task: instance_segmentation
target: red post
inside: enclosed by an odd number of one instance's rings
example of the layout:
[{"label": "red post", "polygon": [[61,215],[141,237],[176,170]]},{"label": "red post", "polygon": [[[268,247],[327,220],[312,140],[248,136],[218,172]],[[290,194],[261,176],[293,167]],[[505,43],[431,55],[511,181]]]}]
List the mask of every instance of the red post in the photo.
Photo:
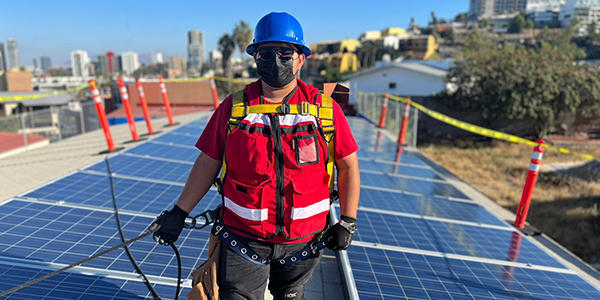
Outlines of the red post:
[{"label": "red post", "polygon": [[399,135],[398,142],[401,146],[405,144],[405,138],[410,112],[411,103],[411,99],[412,98],[408,97],[403,118],[401,129]]},{"label": "red post", "polygon": [[379,148],[381,140],[382,134],[381,130],[380,132],[379,130],[378,134],[375,147],[375,152],[379,152]]},{"label": "red post", "polygon": [[394,167],[393,172],[393,174],[397,174],[398,173],[399,165],[401,160],[403,149],[404,148],[400,145],[398,145],[396,154]]},{"label": "red post", "polygon": [[388,105],[389,99],[387,91],[384,95],[384,100],[382,108],[381,113],[379,124],[380,129],[385,127],[385,122]]},{"label": "red post", "polygon": [[132,111],[129,99],[129,97],[127,89],[124,84],[122,78],[118,79],[119,88],[121,99],[125,109],[126,113],[127,119],[132,136],[133,141],[137,141],[140,139],[139,138],[135,124],[135,122]]},{"label": "red post", "polygon": [[522,195],[521,201],[517,211],[517,214],[514,226],[520,228],[524,228],[525,223],[531,200],[532,195],[539,172],[539,170],[544,151],[543,145],[546,143],[543,140],[539,139],[535,141],[540,145],[535,147],[532,157],[526,181]]},{"label": "red post", "polygon": [[98,89],[96,86],[96,82],[94,78],[88,81],[90,85],[90,89],[92,96],[93,102],[94,100],[95,105],[106,140],[108,145],[109,151],[113,151],[117,149],[116,148],[112,136],[106,115],[103,105],[103,102]]},{"label": "red post", "polygon": [[[517,232],[512,232],[511,240],[510,245],[508,250],[507,261],[512,262],[517,262],[518,260],[521,243],[522,239],[522,235]],[[503,272],[503,281],[506,286],[512,285],[513,281],[514,266],[505,266]]]},{"label": "red post", "polygon": [[217,91],[215,82],[213,77],[211,75],[210,80],[210,81],[212,93],[214,104],[215,109],[217,109],[219,105],[219,100]]},{"label": "red post", "polygon": [[137,77],[136,81],[136,85],[138,92],[145,119],[147,124],[148,130],[148,134],[153,134],[154,132],[151,121],[145,96],[143,89],[139,80]]},{"label": "red post", "polygon": [[158,78],[162,96],[166,112],[168,117],[170,127],[174,125],[171,109],[168,97],[166,87],[163,81],[163,77],[159,76]]}]

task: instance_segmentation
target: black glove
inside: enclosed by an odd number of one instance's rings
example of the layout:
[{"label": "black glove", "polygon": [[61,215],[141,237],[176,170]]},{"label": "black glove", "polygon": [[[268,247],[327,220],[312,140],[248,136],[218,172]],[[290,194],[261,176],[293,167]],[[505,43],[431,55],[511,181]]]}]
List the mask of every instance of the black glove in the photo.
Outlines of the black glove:
[{"label": "black glove", "polygon": [[354,218],[342,215],[340,219],[348,224],[350,228],[346,228],[340,223],[333,225],[325,234],[323,238],[325,242],[326,247],[334,251],[342,250],[346,250],[350,246],[354,232],[356,231],[356,219]]},{"label": "black glove", "polygon": [[157,226],[161,226],[153,235],[154,240],[160,244],[167,246],[174,243],[178,238],[184,226],[185,220],[188,215],[188,213],[182,210],[179,206],[175,205],[171,211],[164,211],[157,217],[156,221],[151,224],[149,228],[151,230]]}]

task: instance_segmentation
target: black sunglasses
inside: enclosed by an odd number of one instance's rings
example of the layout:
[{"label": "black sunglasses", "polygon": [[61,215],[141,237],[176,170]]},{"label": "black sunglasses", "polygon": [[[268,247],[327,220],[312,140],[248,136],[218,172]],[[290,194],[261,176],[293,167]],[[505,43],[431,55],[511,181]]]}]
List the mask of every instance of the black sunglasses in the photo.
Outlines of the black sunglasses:
[{"label": "black sunglasses", "polygon": [[257,48],[257,59],[267,61],[273,58],[275,52],[283,60],[288,60],[292,59],[294,54],[297,50],[293,48],[289,47],[275,47],[265,46]]}]

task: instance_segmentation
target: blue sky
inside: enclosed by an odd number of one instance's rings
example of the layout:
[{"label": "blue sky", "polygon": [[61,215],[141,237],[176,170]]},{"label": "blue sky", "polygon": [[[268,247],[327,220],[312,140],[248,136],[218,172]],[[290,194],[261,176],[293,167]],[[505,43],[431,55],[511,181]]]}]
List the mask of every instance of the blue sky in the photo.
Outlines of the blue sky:
[{"label": "blue sky", "polygon": [[186,57],[186,32],[191,29],[204,30],[207,55],[209,50],[217,49],[217,39],[225,33],[230,33],[236,23],[243,19],[253,28],[261,17],[272,11],[285,11],[295,16],[303,26],[306,43],[310,44],[326,40],[337,40],[347,38],[357,38],[361,32],[368,30],[379,30],[389,27],[407,27],[412,16],[418,24],[426,25],[433,10],[438,18],[452,18],[457,14],[468,10],[469,0],[428,0],[414,1],[410,0],[382,1],[355,0],[341,1],[258,1],[122,1],[26,1],[0,0],[0,42],[5,44],[8,37],[18,38],[21,65],[32,65],[32,58],[47,55],[51,57],[53,66],[69,63],[70,52],[74,50],[86,50],[93,60],[99,55],[109,50],[119,53],[131,50],[141,54],[160,51],[169,56],[178,54]]}]

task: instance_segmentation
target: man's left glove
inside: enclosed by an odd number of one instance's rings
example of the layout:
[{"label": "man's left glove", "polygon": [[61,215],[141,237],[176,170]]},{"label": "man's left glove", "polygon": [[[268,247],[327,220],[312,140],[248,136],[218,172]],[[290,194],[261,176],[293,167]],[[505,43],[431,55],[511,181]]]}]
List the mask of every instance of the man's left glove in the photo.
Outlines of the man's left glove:
[{"label": "man's left glove", "polygon": [[353,234],[357,231],[356,220],[357,219],[343,215],[341,217],[341,221],[330,228],[325,234],[323,238],[325,242],[326,247],[334,251],[342,250],[346,250],[350,245],[352,240]]},{"label": "man's left glove", "polygon": [[151,228],[154,226],[159,225],[160,227],[153,235],[154,240],[160,244],[167,246],[174,243],[178,238],[184,226],[185,220],[188,215],[188,213],[182,210],[179,206],[175,205],[171,211],[164,211],[157,217],[156,221],[152,223],[149,228]]}]

